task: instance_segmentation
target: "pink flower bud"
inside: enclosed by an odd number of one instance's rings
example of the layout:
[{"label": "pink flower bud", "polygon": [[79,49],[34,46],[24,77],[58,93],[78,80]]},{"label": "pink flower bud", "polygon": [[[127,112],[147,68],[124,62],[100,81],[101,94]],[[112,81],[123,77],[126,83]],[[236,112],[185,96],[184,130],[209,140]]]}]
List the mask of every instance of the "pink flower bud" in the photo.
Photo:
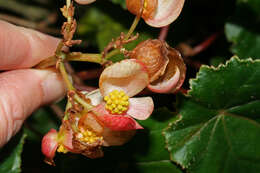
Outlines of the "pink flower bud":
[{"label": "pink flower bud", "polygon": [[54,165],[53,159],[58,146],[58,134],[56,130],[54,129],[52,129],[43,137],[42,142],[41,148],[42,152],[46,157],[45,161],[47,161],[45,162],[51,165]]}]

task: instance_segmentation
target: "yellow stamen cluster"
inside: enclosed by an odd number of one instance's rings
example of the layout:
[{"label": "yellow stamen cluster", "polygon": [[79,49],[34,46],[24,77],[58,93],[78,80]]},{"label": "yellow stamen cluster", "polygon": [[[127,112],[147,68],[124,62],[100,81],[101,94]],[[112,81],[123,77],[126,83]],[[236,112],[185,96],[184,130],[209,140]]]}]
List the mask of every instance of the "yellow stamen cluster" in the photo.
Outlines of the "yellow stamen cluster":
[{"label": "yellow stamen cluster", "polygon": [[121,114],[127,111],[128,110],[129,102],[129,98],[125,93],[124,91],[113,90],[113,91],[109,93],[109,95],[104,97],[105,102],[106,100],[106,104],[105,108],[111,112],[113,114]]},{"label": "yellow stamen cluster", "polygon": [[62,144],[60,145],[59,146],[57,150],[57,152],[64,153],[66,154],[68,151]]},{"label": "yellow stamen cluster", "polygon": [[102,137],[100,136],[98,136],[93,132],[89,130],[82,130],[82,132],[77,134],[77,137],[80,141],[88,143],[93,143],[97,141],[98,140],[102,140]]}]

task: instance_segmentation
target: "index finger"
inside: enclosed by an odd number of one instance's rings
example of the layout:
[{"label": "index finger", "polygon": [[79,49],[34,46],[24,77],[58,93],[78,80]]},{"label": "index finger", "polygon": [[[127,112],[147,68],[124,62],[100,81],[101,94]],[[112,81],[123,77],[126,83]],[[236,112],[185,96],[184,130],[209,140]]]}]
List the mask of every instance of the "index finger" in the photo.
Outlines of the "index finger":
[{"label": "index finger", "polygon": [[10,70],[14,69],[27,68],[31,67],[35,65],[45,58],[53,55],[59,41],[59,39],[44,34],[33,30],[21,27],[15,26],[4,21],[0,21],[0,70]]}]

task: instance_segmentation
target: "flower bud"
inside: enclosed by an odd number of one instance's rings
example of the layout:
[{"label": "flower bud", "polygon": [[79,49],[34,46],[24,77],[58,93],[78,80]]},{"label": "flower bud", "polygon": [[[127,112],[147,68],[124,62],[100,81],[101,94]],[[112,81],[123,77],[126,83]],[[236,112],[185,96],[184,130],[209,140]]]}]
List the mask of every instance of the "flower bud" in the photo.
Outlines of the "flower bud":
[{"label": "flower bud", "polygon": [[45,162],[51,165],[54,165],[53,159],[58,146],[58,134],[56,130],[54,129],[52,129],[43,137],[42,142],[41,148],[42,152],[46,157],[45,161],[47,161]]},{"label": "flower bud", "polygon": [[151,91],[159,93],[165,93],[174,92],[180,88],[184,81],[186,71],[186,67],[180,54],[178,51],[170,47],[166,42],[159,40],[150,40],[150,39],[140,43],[135,49],[134,49],[130,55],[130,57],[138,60],[142,62],[146,67],[149,74],[150,83],[148,87]]}]

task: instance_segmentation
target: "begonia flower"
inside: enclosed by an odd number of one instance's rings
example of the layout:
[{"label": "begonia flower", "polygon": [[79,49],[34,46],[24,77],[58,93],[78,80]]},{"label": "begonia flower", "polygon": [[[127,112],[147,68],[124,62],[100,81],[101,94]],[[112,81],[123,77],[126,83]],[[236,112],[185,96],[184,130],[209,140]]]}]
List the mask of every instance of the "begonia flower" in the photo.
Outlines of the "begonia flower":
[{"label": "begonia flower", "polygon": [[132,13],[136,15],[141,15],[141,16],[145,21],[148,25],[155,27],[161,27],[166,26],[175,21],[180,14],[182,10],[184,3],[185,0],[126,0],[126,5],[128,10]]},{"label": "begonia flower", "polygon": [[114,64],[106,68],[102,73],[100,77],[99,84],[99,91],[97,91],[89,98],[92,100],[92,104],[95,105],[93,112],[97,114],[98,119],[102,121],[109,129],[116,131],[133,130],[143,128],[133,119],[143,120],[147,119],[151,114],[154,108],[153,101],[151,97],[144,97],[132,98],[144,89],[149,83],[149,76],[147,70],[142,63],[137,60],[132,59],[128,59]]}]

